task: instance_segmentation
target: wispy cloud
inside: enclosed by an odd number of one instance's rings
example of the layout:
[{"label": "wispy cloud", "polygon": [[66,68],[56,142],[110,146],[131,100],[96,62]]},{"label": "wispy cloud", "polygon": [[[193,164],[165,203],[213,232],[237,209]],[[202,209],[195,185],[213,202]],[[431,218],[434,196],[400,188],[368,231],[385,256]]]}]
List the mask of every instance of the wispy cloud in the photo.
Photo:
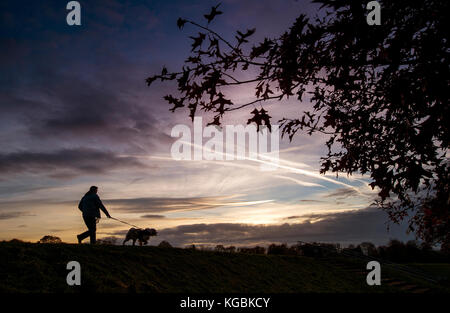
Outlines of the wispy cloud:
[{"label": "wispy cloud", "polygon": [[236,207],[251,206],[271,202],[274,200],[260,200],[256,201],[236,200],[230,200],[235,196],[218,196],[214,197],[203,197],[181,198],[145,198],[123,199],[106,199],[102,202],[114,208],[114,210],[131,213],[156,212],[172,212],[206,210],[221,207]]},{"label": "wispy cloud", "polygon": [[358,195],[358,193],[355,189],[351,188],[340,188],[338,189],[333,191],[327,194],[326,197],[332,198],[331,197],[335,198],[344,199],[349,197]]},{"label": "wispy cloud", "polygon": [[0,213],[0,220],[6,220],[19,218],[25,216],[33,216],[35,215],[28,212],[21,212],[17,211],[15,212],[10,212]]},{"label": "wispy cloud", "polygon": [[324,188],[325,187],[319,184],[308,182],[297,179],[287,176],[280,175],[276,175],[274,176],[283,179],[285,179],[293,182],[301,186],[312,187],[320,187]]}]

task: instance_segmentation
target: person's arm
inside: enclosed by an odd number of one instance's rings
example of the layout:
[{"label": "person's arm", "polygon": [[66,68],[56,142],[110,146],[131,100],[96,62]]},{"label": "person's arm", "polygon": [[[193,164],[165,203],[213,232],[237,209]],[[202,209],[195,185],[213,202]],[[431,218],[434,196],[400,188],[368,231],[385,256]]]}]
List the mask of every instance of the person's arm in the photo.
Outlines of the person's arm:
[{"label": "person's arm", "polygon": [[78,206],[79,210],[83,212],[82,203],[83,202],[83,198],[82,198],[79,203]]},{"label": "person's arm", "polygon": [[97,195],[98,205],[99,207],[104,213],[108,218],[112,218],[111,217],[105,206],[103,204],[99,197]]}]

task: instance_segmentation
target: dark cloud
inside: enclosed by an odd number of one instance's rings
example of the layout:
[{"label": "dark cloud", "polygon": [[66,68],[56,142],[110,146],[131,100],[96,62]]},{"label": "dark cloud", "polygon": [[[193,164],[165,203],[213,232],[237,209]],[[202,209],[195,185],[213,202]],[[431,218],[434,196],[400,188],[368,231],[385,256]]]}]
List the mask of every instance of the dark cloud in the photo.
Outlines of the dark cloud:
[{"label": "dark cloud", "polygon": [[326,201],[317,200],[303,199],[304,200],[300,200],[300,202],[313,203],[321,203]]},{"label": "dark cloud", "polygon": [[410,238],[405,234],[406,229],[405,225],[400,226],[392,225],[388,231],[386,225],[387,217],[385,213],[375,208],[370,208],[362,210],[339,213],[323,214],[321,220],[313,223],[308,220],[301,223],[274,225],[260,225],[229,223],[183,225],[176,227],[159,230],[159,239],[168,241],[172,244],[179,246],[190,244],[197,244],[214,245],[218,244],[249,245],[277,243],[285,243],[293,244],[299,240],[309,242],[315,241],[326,242],[339,242],[344,244],[357,243],[368,241],[378,244],[386,244],[390,238],[396,238],[403,240]]},{"label": "dark cloud", "polygon": [[[101,86],[91,81],[85,81],[72,77],[54,77],[56,82],[52,88],[52,94],[50,100],[42,99],[40,105],[41,109],[47,109],[41,115],[40,120],[34,120],[30,132],[33,136],[56,138],[82,138],[86,139],[103,137],[117,142],[125,142],[131,140],[136,140],[143,136],[148,137],[157,133],[156,121],[148,107],[143,107],[136,103],[131,102],[130,98],[125,97],[112,86]],[[116,70],[114,76],[122,75],[120,65]]]},{"label": "dark cloud", "polygon": [[111,152],[79,148],[81,149],[65,149],[52,152],[20,152],[5,154],[0,154],[0,170],[2,173],[15,174],[26,172],[34,172],[43,173],[53,177],[70,177],[82,174],[96,174],[103,173],[109,170],[120,168],[141,167],[145,166],[136,159],[131,157],[120,157]]},{"label": "dark cloud", "polygon": [[3,152],[13,152],[20,148],[27,147],[27,151],[34,152],[43,147],[55,150],[67,147],[68,142],[72,145],[90,148],[106,147],[110,150],[131,153],[148,152],[161,142],[167,143],[168,138],[160,124],[160,111],[168,113],[168,106],[160,107],[165,87],[149,92],[144,79],[154,70],[147,58],[134,58],[135,51],[143,49],[148,50],[148,45],[137,38],[137,34],[148,39],[153,37],[149,30],[158,20],[150,3],[136,3],[132,1],[106,5],[100,1],[92,1],[84,11],[87,24],[75,30],[60,22],[66,6],[46,6],[34,1],[28,6],[26,12],[13,1],[6,1],[2,10],[1,32],[6,36],[0,36],[0,44],[4,48],[0,63],[2,74],[0,78],[0,143]]},{"label": "dark cloud", "polygon": [[184,198],[144,198],[122,199],[117,199],[103,200],[106,206],[113,206],[115,210],[133,213],[157,213],[179,211],[187,211],[211,209],[225,205],[224,204],[224,197],[188,197]]},{"label": "dark cloud", "polygon": [[166,217],[163,215],[150,214],[146,214],[146,215],[141,216],[141,218],[150,219],[162,219]]},{"label": "dark cloud", "polygon": [[[0,196],[10,196],[19,193],[27,192],[27,193],[35,191],[44,190],[50,187],[46,186],[42,180],[40,182],[40,186],[23,184],[24,183],[15,184],[9,181],[5,182],[4,180],[5,185],[0,185]],[[0,181],[2,181],[1,177]]]},{"label": "dark cloud", "polygon": [[326,197],[334,197],[339,198],[341,199],[350,197],[355,196],[358,194],[357,190],[356,190],[352,188],[339,188],[326,195]]},{"label": "dark cloud", "polygon": [[[144,77],[144,73],[138,73],[122,65],[116,65],[115,70],[110,70],[112,77],[120,77],[126,75],[131,75],[137,79],[127,82],[123,80],[121,88],[112,82],[107,82],[96,74],[87,80],[65,74],[53,73],[46,70],[40,74],[48,79],[43,82],[36,81],[33,86],[23,88],[13,85],[0,96],[0,120],[2,124],[1,128],[5,134],[10,133],[9,137],[0,135],[0,140],[6,149],[11,150],[14,143],[21,142],[26,145],[28,149],[36,148],[34,143],[39,140],[40,145],[61,147],[66,146],[67,141],[77,145],[93,148],[100,146],[105,146],[116,149],[125,148],[129,151],[139,152],[143,151],[147,152],[158,143],[168,141],[163,128],[158,123],[151,105],[143,101],[143,90],[139,78]],[[95,80],[102,80],[105,84],[100,86]],[[11,143],[10,136],[14,136],[15,141]],[[126,89],[127,93],[121,92],[120,89]],[[51,84],[51,91],[47,86]]]}]

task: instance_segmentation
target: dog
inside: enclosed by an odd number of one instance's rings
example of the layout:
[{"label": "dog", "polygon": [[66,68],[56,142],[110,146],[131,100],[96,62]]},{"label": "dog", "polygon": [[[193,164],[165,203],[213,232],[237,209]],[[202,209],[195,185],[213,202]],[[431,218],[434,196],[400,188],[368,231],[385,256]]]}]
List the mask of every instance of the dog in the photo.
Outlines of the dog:
[{"label": "dog", "polygon": [[151,236],[157,236],[157,232],[156,230],[152,228],[152,229],[148,228],[144,229],[131,228],[128,232],[124,241],[123,240],[123,244],[124,246],[127,241],[132,240],[133,242],[133,246],[135,246],[135,243],[137,239],[139,241],[139,245],[142,246],[142,244],[147,245],[148,242]]}]

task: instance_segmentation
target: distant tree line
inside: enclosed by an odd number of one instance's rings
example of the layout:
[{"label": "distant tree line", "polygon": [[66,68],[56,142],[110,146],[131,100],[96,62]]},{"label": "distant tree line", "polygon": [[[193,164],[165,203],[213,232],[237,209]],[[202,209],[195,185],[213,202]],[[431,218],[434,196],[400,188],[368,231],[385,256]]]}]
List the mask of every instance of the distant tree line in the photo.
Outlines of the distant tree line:
[{"label": "distant tree line", "polygon": [[[386,245],[376,247],[372,242],[363,242],[357,245],[352,244],[347,247],[343,248],[337,243],[321,243],[317,242],[307,243],[302,242],[289,246],[285,243],[279,244],[270,244],[267,248],[262,246],[248,247],[241,247],[217,245],[214,249],[210,248],[201,247],[200,250],[212,250],[223,253],[238,253],[257,254],[280,255],[291,255],[313,257],[325,257],[333,255],[341,254],[357,256],[363,256],[363,255],[399,263],[408,262],[446,262],[450,261],[450,253],[445,250],[433,250],[430,244],[422,243],[412,240],[405,243],[398,240],[393,239]],[[190,245],[189,249],[197,249],[194,245]]]},{"label": "distant tree line", "polygon": [[[213,251],[221,253],[234,253],[280,255],[287,255],[313,257],[326,257],[335,255],[366,256],[399,263],[410,262],[450,262],[450,252],[445,245],[438,250],[433,249],[431,245],[425,242],[420,243],[414,240],[410,240],[405,243],[395,239],[391,239],[387,245],[377,246],[370,242],[365,242],[355,245],[351,244],[347,247],[343,248],[339,243],[328,243],[312,242],[308,243],[299,241],[295,244],[291,245],[284,243],[279,244],[273,243],[266,247],[261,246],[247,247],[226,246],[219,244],[214,247],[189,245],[185,249],[207,251]],[[61,238],[51,235],[45,235],[36,243],[48,243],[55,244],[62,243]],[[111,236],[103,238],[98,240],[98,244],[109,245],[113,245],[117,244],[118,237]],[[163,248],[172,248],[172,244],[164,240],[157,246]],[[17,239],[9,240],[10,243],[23,243],[24,241]]]}]

